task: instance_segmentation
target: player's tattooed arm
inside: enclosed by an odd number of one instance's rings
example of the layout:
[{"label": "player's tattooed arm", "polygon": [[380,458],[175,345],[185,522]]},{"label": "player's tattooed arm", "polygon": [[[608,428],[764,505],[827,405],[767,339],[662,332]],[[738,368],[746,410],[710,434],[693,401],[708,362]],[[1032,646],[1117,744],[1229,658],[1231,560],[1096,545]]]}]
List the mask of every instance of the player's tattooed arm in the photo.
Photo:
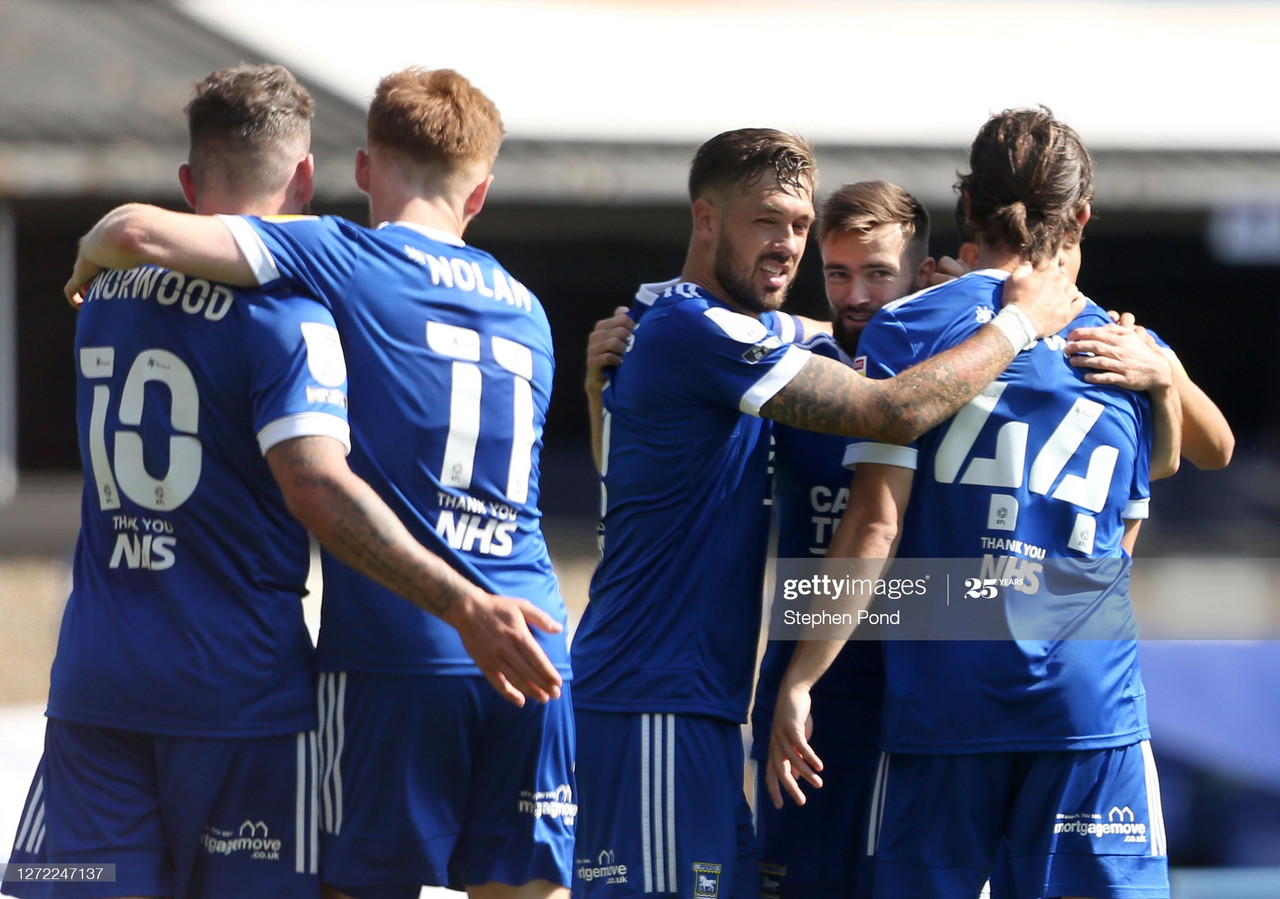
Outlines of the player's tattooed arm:
[{"label": "player's tattooed arm", "polygon": [[503,698],[522,706],[525,696],[541,702],[560,696],[561,677],[529,631],[529,625],[554,633],[562,628],[551,616],[526,600],[491,595],[462,576],[439,556],[419,544],[372,488],[348,468],[342,443],[331,437],[311,436],[287,440],[269,449],[266,456],[291,512],[337,559],[455,627],[472,659]]},{"label": "player's tattooed arm", "polygon": [[[761,407],[760,415],[800,428],[896,443],[907,443],[954,415],[1007,367],[1017,353],[1037,337],[1055,333],[1067,325],[1083,308],[1083,298],[1073,284],[1054,266],[1032,271],[1029,267],[1012,274],[1004,286],[1004,306],[1018,308],[1014,330],[989,323],[960,344],[909,369],[889,380],[869,381],[838,362],[813,355],[791,381]],[[1012,314],[1012,310],[1002,310],[1000,317]]]},{"label": "player's tattooed arm", "polygon": [[761,415],[798,428],[855,437],[864,437],[891,443],[908,443],[953,415],[1005,369],[1016,354],[1004,334],[992,327],[984,327],[963,343],[909,369],[894,378],[882,381],[866,379],[841,362],[812,355],[793,379],[761,408]]}]

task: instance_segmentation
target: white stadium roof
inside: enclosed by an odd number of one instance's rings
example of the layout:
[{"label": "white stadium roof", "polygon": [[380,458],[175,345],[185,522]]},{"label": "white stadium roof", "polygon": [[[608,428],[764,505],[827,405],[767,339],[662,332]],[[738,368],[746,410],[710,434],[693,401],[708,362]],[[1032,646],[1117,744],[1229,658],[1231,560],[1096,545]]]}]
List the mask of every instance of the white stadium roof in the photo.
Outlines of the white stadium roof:
[{"label": "white stadium roof", "polygon": [[191,14],[364,105],[380,75],[413,64],[459,69],[497,101],[513,138],[600,141],[700,141],[722,129],[763,124],[799,132],[820,143],[843,145],[965,146],[989,112],[1043,102],[1079,130],[1091,146],[1167,150],[1280,150],[1280,115],[1276,115],[1274,59],[1280,44],[1280,4],[1270,2],[1147,0],[981,0],[972,3],[931,0],[794,0],[785,4],[752,0],[467,0],[178,0]]},{"label": "white stadium roof", "polygon": [[288,65],[362,110],[381,75],[409,65],[456,68],[496,99],[510,134],[496,169],[495,201],[608,204],[681,204],[689,157],[698,143],[723,129],[768,125],[804,134],[816,143],[825,185],[877,176],[901,183],[930,205],[946,205],[972,135],[989,114],[1007,107],[1044,104],[1078,129],[1098,158],[1098,191],[1110,211],[1192,212],[1225,206],[1280,203],[1280,132],[1272,62],[1280,41],[1280,2],[1173,0],[794,0],[786,5],[752,0],[358,0],[175,0],[178,7],[209,27]]},{"label": "white stadium roof", "polygon": [[[992,111],[1042,102],[1079,129],[1098,159],[1099,210],[1159,217],[1250,204],[1280,224],[1280,126],[1268,63],[1280,44],[1280,2],[1171,0],[842,0],[795,0],[787,5],[746,0],[99,0],[2,0],[0,15],[0,197],[172,196],[174,163],[186,150],[181,110],[193,82],[212,68],[241,61],[276,60],[300,72],[318,98],[315,142],[324,201],[364,202],[350,178],[353,151],[363,140],[363,110],[380,75],[411,64],[458,68],[495,98],[510,132],[497,165],[492,203],[674,209],[683,205],[688,161],[698,143],[722,129],[762,124],[795,131],[815,140],[825,186],[877,176],[902,184],[935,209],[952,203],[951,186],[973,133]],[[65,46],[93,46],[92,54],[62,54]]]}]

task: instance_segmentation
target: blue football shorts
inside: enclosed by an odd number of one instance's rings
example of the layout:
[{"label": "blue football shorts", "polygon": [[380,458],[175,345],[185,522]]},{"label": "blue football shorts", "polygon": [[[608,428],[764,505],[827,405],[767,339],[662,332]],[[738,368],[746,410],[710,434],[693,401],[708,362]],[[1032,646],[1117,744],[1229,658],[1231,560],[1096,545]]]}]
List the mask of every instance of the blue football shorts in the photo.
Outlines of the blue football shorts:
[{"label": "blue football shorts", "polygon": [[361,899],[416,899],[423,884],[457,889],[492,882],[519,885],[536,879],[569,886],[577,802],[574,775],[574,732],[570,684],[563,685],[561,698],[544,705],[530,701],[520,709],[500,697],[482,676],[388,675],[353,672],[323,672],[320,679],[321,807],[321,880]]},{"label": "blue football shorts", "polygon": [[803,783],[807,801],[802,807],[785,795],[783,809],[775,809],[767,789],[764,763],[759,763],[756,781],[756,839],[759,857],[761,899],[804,899],[823,896],[865,899],[870,896],[870,871],[873,860],[866,853],[869,800],[878,765],[879,752],[868,746],[864,764],[828,764],[821,773],[825,784],[820,790]]},{"label": "blue football shorts", "polygon": [[173,896],[178,897],[319,897],[317,816],[318,750],[315,732],[251,739],[190,738],[147,734],[50,719],[46,726],[45,748],[20,819],[10,862],[17,864],[115,864],[115,881],[45,882],[4,882],[3,893],[19,897]]},{"label": "blue football shorts", "polygon": [[709,717],[671,714],[615,714],[578,710],[578,778],[582,809],[575,854],[573,895],[579,897],[667,896],[688,899],[752,899],[759,896],[759,875],[750,810],[744,791],[744,755],[740,725]]},{"label": "blue football shorts", "polygon": [[872,799],[872,847],[876,855],[873,895],[879,899],[898,899],[903,896],[976,897],[993,866],[1003,839],[1009,860],[1003,871],[1013,882],[1001,882],[1002,895],[1025,899],[1047,896],[1087,896],[1096,899],[1168,899],[1170,893],[1166,842],[1157,776],[1148,742],[1100,750],[1004,752],[960,755],[885,755]]}]

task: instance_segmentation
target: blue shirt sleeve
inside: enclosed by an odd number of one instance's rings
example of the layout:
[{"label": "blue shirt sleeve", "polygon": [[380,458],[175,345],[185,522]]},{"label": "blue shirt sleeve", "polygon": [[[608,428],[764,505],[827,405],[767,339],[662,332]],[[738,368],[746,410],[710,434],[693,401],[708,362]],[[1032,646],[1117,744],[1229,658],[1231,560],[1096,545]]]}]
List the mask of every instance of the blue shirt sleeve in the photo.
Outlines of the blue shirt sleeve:
[{"label": "blue shirt sleeve", "polygon": [[666,389],[648,394],[656,400],[668,393],[758,416],[760,407],[785,386],[803,366],[810,352],[785,342],[766,323],[716,304],[705,305],[692,301],[646,314],[636,331],[636,342],[646,341],[663,358],[660,365],[646,367],[647,375],[668,381]]},{"label": "blue shirt sleeve", "polygon": [[361,227],[338,217],[286,216],[265,217],[227,216],[222,218],[232,232],[242,252],[257,276],[260,286],[271,286],[282,280],[298,287],[331,307],[351,292],[351,283],[357,260]]},{"label": "blue shirt sleeve", "polygon": [[341,441],[350,452],[350,435],[347,419],[347,374],[344,355],[331,312],[318,302],[299,296],[259,296],[249,303],[248,355],[254,426],[262,453],[278,443],[296,436],[330,436]]}]

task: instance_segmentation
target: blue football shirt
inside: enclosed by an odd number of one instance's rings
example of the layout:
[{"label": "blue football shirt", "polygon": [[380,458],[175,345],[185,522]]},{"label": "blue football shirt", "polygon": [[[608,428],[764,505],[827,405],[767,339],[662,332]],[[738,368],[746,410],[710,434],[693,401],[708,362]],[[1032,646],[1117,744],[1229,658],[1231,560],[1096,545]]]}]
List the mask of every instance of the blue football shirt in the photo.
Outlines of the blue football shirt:
[{"label": "blue football shirt", "polygon": [[[788,559],[821,559],[849,501],[850,472],[842,466],[847,438],[774,424],[773,503],[777,535],[777,556]],[[812,690],[815,716],[822,728],[825,763],[834,765],[861,756],[878,745],[883,666],[880,644],[873,641],[850,641]],[[794,641],[770,641],[762,658],[751,717],[753,739],[752,757],[760,761],[767,759],[769,738],[779,685],[794,652]],[[822,333],[800,345],[812,352],[852,364],[831,336]]]},{"label": "blue football shirt", "polygon": [[[336,217],[295,217],[272,220],[224,217],[262,284],[287,283],[328,303],[338,324],[350,372],[352,469],[371,484],[418,540],[479,586],[493,593],[527,599],[563,623],[567,616],[539,523],[539,460],[554,368],[550,328],[540,301],[489,254],[445,233],[407,223],[390,223],[373,230]],[[323,670],[474,675],[479,673],[453,628],[325,554],[322,617],[316,660]],[[564,676],[570,675],[564,635],[533,633]]]},{"label": "blue football shirt", "polygon": [[345,363],[332,315],[320,303],[294,296],[245,291],[149,266],[103,273],[93,282],[76,324],[77,419],[85,485],[71,592],[65,611],[52,676],[49,716],[97,725],[183,736],[250,737],[294,732],[316,727],[310,640],[300,607],[310,560],[306,533],[288,511],[263,454],[280,441],[318,434],[348,442]]},{"label": "blue football shirt", "polygon": [[[1076,607],[1082,621],[1104,621],[1117,639],[1025,639],[1002,641],[887,642],[884,742],[889,751],[942,753],[1036,749],[1087,749],[1126,745],[1148,737],[1144,694],[1136,658],[1136,629],[1128,592],[1128,567],[1121,544],[1125,517],[1145,517],[1152,432],[1147,395],[1088,384],[1064,356],[1065,335],[1074,328],[1108,323],[1106,313],[1092,302],[1069,327],[1018,355],[1006,371],[955,417],[906,448],[856,441],[847,449],[846,464],[870,461],[916,469],[898,551],[900,558],[976,559],[983,577],[1020,579],[1027,589],[1009,588],[1001,594],[1008,620],[1035,621],[1045,594],[1036,592],[1044,581],[1087,583],[1083,604]],[[962,341],[994,316],[1000,306],[1005,272],[980,271],[884,306],[864,332],[859,354],[869,377],[885,378]]]},{"label": "blue football shirt", "polygon": [[745,721],[758,639],[768,530],[770,423],[758,417],[759,408],[790,381],[810,356],[794,344],[795,324],[791,317],[769,312],[758,319],[739,313],[693,283],[681,282],[667,288],[640,315],[629,349],[602,396],[606,413],[602,558],[591,584],[591,598],[574,640],[575,706],[598,711],[703,714],[734,721]]}]

